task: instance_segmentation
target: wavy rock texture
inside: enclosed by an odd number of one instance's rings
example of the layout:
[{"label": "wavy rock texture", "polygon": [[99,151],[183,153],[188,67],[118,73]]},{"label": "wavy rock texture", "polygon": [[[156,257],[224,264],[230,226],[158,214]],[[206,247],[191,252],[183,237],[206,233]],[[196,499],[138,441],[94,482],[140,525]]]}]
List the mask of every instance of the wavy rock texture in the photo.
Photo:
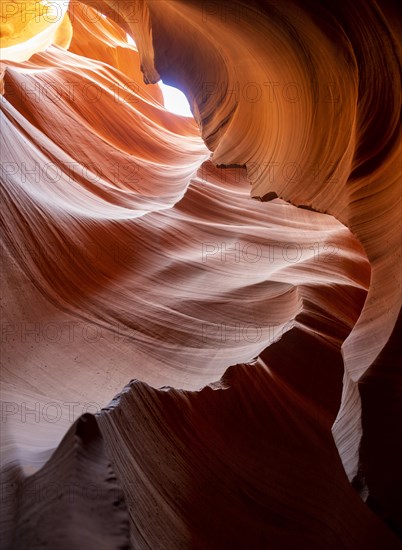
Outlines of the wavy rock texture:
[{"label": "wavy rock texture", "polygon": [[9,472],[9,480],[5,485],[8,491],[7,500],[8,505],[12,502],[17,520],[13,528],[11,548],[17,549],[46,547],[63,549],[78,548],[129,548],[129,524],[128,515],[121,488],[117,482],[110,463],[105,452],[101,434],[94,416],[88,414],[81,416],[67,434],[45,467],[36,473],[26,477]]},{"label": "wavy rock texture", "polygon": [[[399,121],[400,105],[400,51],[397,44],[399,13],[393,3],[262,2],[102,1],[70,2],[68,12],[50,25],[46,11],[21,23],[25,2],[1,2],[8,16],[2,36],[2,226],[3,232],[2,403],[2,527],[4,548],[99,549],[345,548],[356,549],[400,548],[402,529],[402,382],[399,345],[401,210]],[[186,91],[195,120],[168,113],[156,82],[161,79]],[[127,32],[138,46],[128,44]]]}]

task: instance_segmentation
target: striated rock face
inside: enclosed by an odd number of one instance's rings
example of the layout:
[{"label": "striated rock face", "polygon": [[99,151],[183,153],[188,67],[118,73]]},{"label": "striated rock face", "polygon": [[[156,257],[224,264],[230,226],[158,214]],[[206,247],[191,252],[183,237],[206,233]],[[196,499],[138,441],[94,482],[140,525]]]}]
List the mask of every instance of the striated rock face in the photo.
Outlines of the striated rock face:
[{"label": "striated rock face", "polygon": [[11,547],[19,550],[44,547],[66,549],[75,548],[126,549],[130,548],[128,515],[121,488],[117,482],[109,460],[105,451],[101,433],[94,416],[85,414],[73,425],[45,467],[34,474],[22,479],[14,473],[5,485],[9,493],[6,500],[9,507],[11,501],[14,506],[15,525],[13,526]]},{"label": "striated rock face", "polygon": [[[263,549],[394,549],[402,547],[402,381],[400,343],[401,274],[400,53],[398,42],[400,9],[391,2],[307,2],[158,0],[108,0],[54,3],[1,1],[3,24],[1,37],[2,221],[2,547],[9,549]],[[174,115],[164,108],[159,79],[186,92],[195,119]]]}]

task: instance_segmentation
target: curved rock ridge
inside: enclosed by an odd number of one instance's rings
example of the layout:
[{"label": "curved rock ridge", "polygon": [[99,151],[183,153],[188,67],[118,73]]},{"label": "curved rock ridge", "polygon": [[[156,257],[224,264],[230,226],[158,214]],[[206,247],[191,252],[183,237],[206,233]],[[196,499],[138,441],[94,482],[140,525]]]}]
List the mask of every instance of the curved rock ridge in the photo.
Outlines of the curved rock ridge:
[{"label": "curved rock ridge", "polygon": [[[237,365],[228,369],[220,381],[195,392],[163,388],[156,390],[138,381],[132,381],[99,417],[100,428],[109,447],[118,477],[124,480],[123,488],[131,519],[131,542],[133,548],[244,548],[290,548],[296,545],[302,548],[400,548],[398,540],[367,508],[354,491],[347,479],[325,419],[318,418],[314,404],[303,397],[259,360],[253,365]],[[324,512],[320,518],[311,513],[311,502]]]},{"label": "curved rock ridge", "polygon": [[[253,196],[263,197],[273,192],[293,204],[332,214],[350,228],[366,250],[372,269],[370,290],[362,314],[344,345],[345,376],[343,409],[359,399],[356,384],[386,344],[401,307],[401,159],[400,122],[401,80],[400,49],[397,42],[398,19],[384,17],[395,12],[391,4],[385,3],[383,12],[375,2],[358,2],[351,5],[329,5],[325,2],[274,2],[264,1],[199,4],[193,1],[172,2],[166,7],[151,0],[146,2],[149,7],[154,42],[148,53],[155,56],[155,67],[164,80],[173,79],[192,97],[194,111],[206,143],[214,152],[211,160],[218,164],[246,164]],[[333,432],[341,448],[344,440],[351,449],[351,431],[341,414]],[[343,462],[351,478],[356,472],[357,440],[351,460]],[[191,21],[191,33],[179,33],[184,21]],[[199,60],[195,78],[193,68],[194,60]]]},{"label": "curved rock ridge", "polygon": [[[393,1],[344,3],[251,1],[137,0],[66,1],[59,18],[51,18],[51,3],[2,2],[1,67],[3,311],[2,324],[2,462],[5,548],[212,548],[399,548],[402,531],[402,440],[402,379],[398,316],[401,304],[400,50],[397,39],[401,17]],[[158,79],[185,91],[195,120],[166,111]],[[63,487],[57,492],[42,491],[41,486]]]},{"label": "curved rock ridge", "polygon": [[37,549],[45,547],[69,550],[73,548],[104,549],[129,549],[129,520],[123,495],[105,451],[103,439],[94,415],[87,414],[80,417],[70,429],[57,449],[42,469],[32,475],[24,476],[16,469],[7,471],[2,485],[3,495],[7,493],[7,504],[14,507],[14,526],[10,517],[5,519],[3,529],[3,542],[8,542],[8,547],[16,550]]},{"label": "curved rock ridge", "polygon": [[[167,548],[241,548],[247,545],[252,548],[282,548],[297,545],[302,548],[379,548],[392,549],[400,547],[397,538],[364,504],[349,484],[329,429],[329,416],[318,416],[315,403],[300,394],[259,360],[253,364],[235,366],[228,369],[220,381],[193,392],[164,387],[157,390],[140,381],[132,380],[97,417],[88,414],[81,417],[70,430],[52,457],[39,472],[20,480],[9,478],[7,487],[16,491],[14,499],[19,501],[18,520],[10,548],[41,548],[45,545],[56,548]],[[311,512],[316,507],[325,512],[319,516]]]}]

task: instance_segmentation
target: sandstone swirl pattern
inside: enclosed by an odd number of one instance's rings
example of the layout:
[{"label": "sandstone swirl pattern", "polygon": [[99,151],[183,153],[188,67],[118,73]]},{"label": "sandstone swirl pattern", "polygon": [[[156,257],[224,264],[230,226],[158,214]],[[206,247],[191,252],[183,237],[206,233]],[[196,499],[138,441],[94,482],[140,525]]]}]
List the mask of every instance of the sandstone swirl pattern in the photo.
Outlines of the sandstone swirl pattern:
[{"label": "sandstone swirl pattern", "polygon": [[[4,548],[99,549],[254,549],[399,548],[402,529],[401,473],[402,381],[398,340],[401,298],[400,73],[398,10],[393,3],[261,2],[139,1],[128,0],[70,1],[50,25],[52,3],[1,2],[7,23],[2,32],[2,233],[3,237],[2,392],[2,538]],[[164,107],[158,79],[183,89],[191,104],[194,120],[171,114]],[[138,46],[128,44],[127,32]]]}]

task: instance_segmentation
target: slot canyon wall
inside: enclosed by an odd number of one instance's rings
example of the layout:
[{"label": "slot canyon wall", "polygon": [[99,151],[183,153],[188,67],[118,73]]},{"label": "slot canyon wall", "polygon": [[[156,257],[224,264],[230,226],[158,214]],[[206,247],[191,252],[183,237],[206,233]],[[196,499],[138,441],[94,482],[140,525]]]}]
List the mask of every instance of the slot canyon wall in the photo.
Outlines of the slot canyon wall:
[{"label": "slot canyon wall", "polygon": [[[1,0],[2,350],[1,540],[4,550],[220,549],[402,549],[402,477],[401,258],[400,26],[402,15],[396,2],[306,0],[302,1],[100,0],[47,2]],[[195,118],[173,115],[164,106],[159,80],[185,91]]]}]

